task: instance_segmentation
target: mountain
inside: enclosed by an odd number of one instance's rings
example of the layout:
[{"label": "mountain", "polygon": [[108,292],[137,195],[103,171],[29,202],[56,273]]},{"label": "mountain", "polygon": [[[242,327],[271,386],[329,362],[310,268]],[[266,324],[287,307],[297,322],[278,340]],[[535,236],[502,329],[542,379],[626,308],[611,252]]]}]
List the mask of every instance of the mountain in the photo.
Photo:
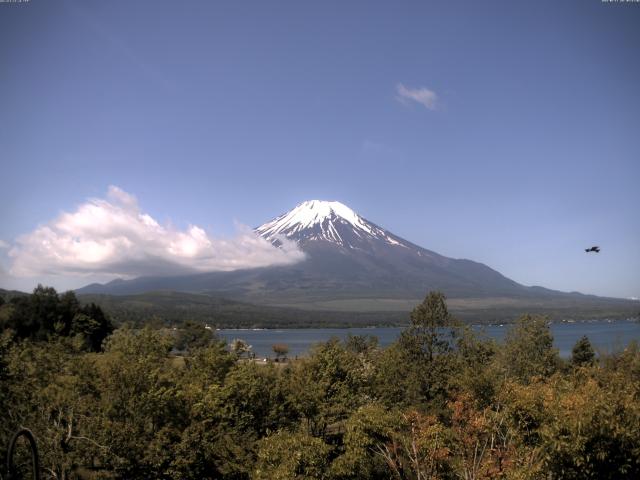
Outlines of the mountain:
[{"label": "mountain", "polygon": [[421,296],[425,291],[436,289],[444,291],[451,297],[518,295],[527,293],[526,288],[484,265],[470,260],[451,259],[416,245],[397,236],[359,215],[342,203],[313,200],[299,204],[292,210],[257,228],[256,232],[277,245],[282,236],[296,242],[307,255],[307,261],[288,268],[280,284],[285,283],[288,289],[296,289],[296,282],[304,282],[297,288],[328,290],[334,290],[335,295],[342,296],[347,292],[379,297],[383,295],[401,298]]},{"label": "mountain", "polygon": [[599,297],[554,291],[540,287],[523,286],[485,265],[471,260],[449,258],[411,243],[364,218],[342,203],[312,200],[299,204],[295,208],[256,228],[255,232],[279,247],[286,240],[295,242],[306,255],[305,260],[293,265],[165,277],[145,277],[129,280],[117,280],[104,285],[93,284],[78,290],[79,294],[110,294],[123,295],[140,294],[151,291],[174,291],[214,295],[254,304],[324,310],[377,311],[408,310],[430,290],[442,290],[454,305],[464,308],[506,308],[564,306],[561,308],[593,307],[600,302]]}]

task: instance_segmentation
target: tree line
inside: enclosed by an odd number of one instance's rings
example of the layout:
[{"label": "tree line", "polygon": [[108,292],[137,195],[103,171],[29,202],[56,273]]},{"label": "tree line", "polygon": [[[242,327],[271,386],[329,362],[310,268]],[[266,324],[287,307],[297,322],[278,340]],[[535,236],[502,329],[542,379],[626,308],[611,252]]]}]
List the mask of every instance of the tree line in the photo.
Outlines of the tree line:
[{"label": "tree line", "polygon": [[285,363],[263,365],[244,358],[209,331],[199,336],[195,327],[184,340],[185,356],[172,355],[176,337],[161,329],[121,327],[106,336],[97,350],[71,327],[54,326],[65,318],[63,296],[48,305],[57,313],[46,317],[47,309],[39,310],[39,327],[29,334],[3,319],[0,337],[0,446],[19,425],[31,428],[39,442],[45,478],[140,479],[338,479],[632,479],[640,476],[640,349],[632,342],[621,352],[597,356],[586,337],[577,343],[570,360],[560,359],[545,317],[522,315],[500,344],[473,331],[449,315],[444,295],[433,291],[411,312],[411,322],[394,344],[380,349],[374,336],[356,336],[317,344],[305,358]]},{"label": "tree line", "polygon": [[24,295],[14,296],[6,302],[0,295],[0,331],[10,330],[15,337],[19,339],[46,340],[52,336],[69,337],[75,337],[84,344],[89,350],[99,351],[105,338],[112,333],[114,328],[110,319],[97,304],[92,302],[82,306],[72,290],[59,295],[54,288],[38,285],[31,295]]}]

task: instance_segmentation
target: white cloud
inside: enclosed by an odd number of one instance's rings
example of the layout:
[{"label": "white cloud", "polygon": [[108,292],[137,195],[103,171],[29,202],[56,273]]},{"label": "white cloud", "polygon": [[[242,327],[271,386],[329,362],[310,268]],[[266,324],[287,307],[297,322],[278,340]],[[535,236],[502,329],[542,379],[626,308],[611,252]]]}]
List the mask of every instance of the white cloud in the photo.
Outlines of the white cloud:
[{"label": "white cloud", "polygon": [[401,103],[405,103],[409,100],[414,101],[422,105],[429,110],[437,110],[438,97],[435,92],[425,87],[416,88],[414,89],[405,87],[402,83],[396,85],[397,98]]},{"label": "white cloud", "polygon": [[11,246],[8,243],[0,239],[0,249],[7,249]]},{"label": "white cloud", "polygon": [[279,249],[257,235],[249,227],[239,227],[237,235],[229,239],[213,238],[201,227],[191,224],[184,232],[169,225],[161,225],[149,215],[141,211],[136,197],[112,185],[106,199],[91,199],[81,205],[72,213],[62,213],[59,217],[27,234],[19,237],[9,252],[12,261],[11,274],[20,277],[48,275],[128,277],[251,268],[295,263],[305,258],[294,242],[285,242]]}]

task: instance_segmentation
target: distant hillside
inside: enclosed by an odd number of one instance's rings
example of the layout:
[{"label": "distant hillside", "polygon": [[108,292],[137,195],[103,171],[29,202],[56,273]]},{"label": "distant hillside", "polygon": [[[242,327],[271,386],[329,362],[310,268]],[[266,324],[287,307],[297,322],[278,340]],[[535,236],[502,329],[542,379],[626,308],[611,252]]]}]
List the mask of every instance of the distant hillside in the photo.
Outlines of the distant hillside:
[{"label": "distant hillside", "polygon": [[366,312],[314,311],[275,307],[259,306],[216,297],[178,292],[149,292],[144,294],[134,295],[78,295],[82,303],[94,302],[102,307],[112,318],[116,324],[131,323],[138,325],[149,323],[168,325],[177,324],[187,320],[194,320],[219,328],[271,328],[328,327],[398,325],[408,323],[408,316],[402,312]]},{"label": "distant hillside", "polygon": [[2,298],[6,301],[10,300],[11,298],[16,297],[28,295],[27,293],[15,290],[8,290],[0,288],[0,298]]},{"label": "distant hillside", "polygon": [[[119,324],[127,322],[138,324],[155,323],[159,325],[172,325],[188,319],[205,323],[220,328],[296,328],[406,325],[409,321],[409,312],[420,300],[389,305],[385,302],[370,302],[353,306],[346,302],[334,304],[332,310],[323,309],[305,310],[288,307],[275,307],[249,304],[212,296],[175,292],[151,292],[138,295],[79,295],[81,302],[96,302]],[[627,318],[637,316],[640,311],[640,302],[631,306],[614,301],[607,302],[595,297],[593,304],[583,302],[579,305],[570,300],[550,302],[538,304],[504,298],[501,304],[497,304],[495,298],[489,301],[481,299],[452,299],[447,302],[452,313],[463,321],[473,323],[510,323],[523,313],[538,313],[547,315],[553,320],[579,320],[609,318]],[[367,306],[370,311],[361,311]]]}]

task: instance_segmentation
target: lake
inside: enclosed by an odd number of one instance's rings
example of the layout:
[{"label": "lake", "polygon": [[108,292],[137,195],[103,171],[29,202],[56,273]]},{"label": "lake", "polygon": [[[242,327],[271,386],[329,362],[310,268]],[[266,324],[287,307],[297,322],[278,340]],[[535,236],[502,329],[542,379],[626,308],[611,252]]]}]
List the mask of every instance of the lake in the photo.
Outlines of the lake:
[{"label": "lake", "polygon": [[[373,328],[334,328],[312,329],[223,329],[216,332],[228,342],[236,338],[242,339],[252,346],[252,350],[258,358],[273,357],[272,344],[283,343],[289,346],[289,358],[305,355],[313,344],[326,341],[333,337],[344,339],[349,335],[372,335],[377,337],[380,346],[386,346],[397,339],[404,327],[377,327]],[[622,350],[632,340],[640,341],[640,323],[631,320],[619,321],[601,320],[597,321],[568,323],[555,323],[550,326],[554,339],[554,344],[562,357],[570,357],[572,347],[583,335],[587,335],[596,351],[609,352]],[[476,331],[484,330],[487,335],[501,341],[510,325],[492,325],[490,326],[473,326]]]}]

